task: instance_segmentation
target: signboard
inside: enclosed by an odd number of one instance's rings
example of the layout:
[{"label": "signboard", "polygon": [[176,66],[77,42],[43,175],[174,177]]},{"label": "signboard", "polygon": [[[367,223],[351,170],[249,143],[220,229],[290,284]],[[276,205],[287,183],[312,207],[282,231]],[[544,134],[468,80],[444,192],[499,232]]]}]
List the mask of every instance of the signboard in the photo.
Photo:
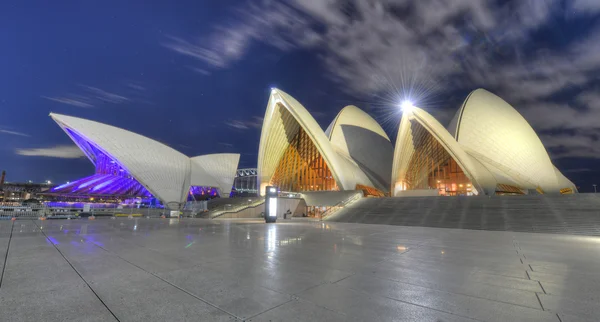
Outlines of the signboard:
[{"label": "signboard", "polygon": [[276,187],[270,186],[266,186],[265,215],[265,222],[267,223],[276,222],[277,218],[277,212],[278,192]]}]

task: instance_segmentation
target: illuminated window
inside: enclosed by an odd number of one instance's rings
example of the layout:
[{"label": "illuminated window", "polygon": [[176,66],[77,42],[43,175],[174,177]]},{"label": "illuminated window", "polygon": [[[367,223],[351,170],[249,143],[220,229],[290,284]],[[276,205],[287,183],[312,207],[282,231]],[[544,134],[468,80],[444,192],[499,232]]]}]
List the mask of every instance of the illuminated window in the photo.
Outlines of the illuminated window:
[{"label": "illuminated window", "polygon": [[385,197],[386,195],[385,193],[373,187],[357,184],[356,186],[356,190],[362,190],[364,195],[364,196],[381,197]]},{"label": "illuminated window", "polygon": [[458,164],[450,155],[447,151],[421,124],[414,120],[410,120],[411,124],[412,142],[414,150],[409,161],[408,168],[405,179],[406,185],[406,190],[425,189],[437,189],[439,194],[448,196],[465,195],[470,195],[474,193],[470,179],[464,173]]},{"label": "illuminated window", "polygon": [[564,189],[560,189],[560,193],[563,194],[573,194],[574,192],[572,188],[562,188]]},{"label": "illuminated window", "polygon": [[497,184],[496,190],[496,194],[499,195],[522,195],[526,194],[524,190],[518,187],[512,185],[504,184]]},{"label": "illuminated window", "polygon": [[327,164],[310,138],[301,127],[289,142],[289,145],[282,157],[269,184],[277,187],[282,191],[294,192],[307,191],[328,191],[339,190],[331,172]]}]

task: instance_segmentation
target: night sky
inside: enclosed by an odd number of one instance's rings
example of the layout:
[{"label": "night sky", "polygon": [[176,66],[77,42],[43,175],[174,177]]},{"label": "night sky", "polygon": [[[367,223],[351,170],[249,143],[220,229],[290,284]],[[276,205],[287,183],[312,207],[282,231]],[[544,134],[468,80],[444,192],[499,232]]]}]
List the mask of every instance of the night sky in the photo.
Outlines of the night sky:
[{"label": "night sky", "polygon": [[240,167],[255,167],[262,121],[271,87],[279,88],[297,98],[325,128],[343,106],[355,104],[379,120],[394,142],[400,115],[398,103],[407,97],[439,119],[445,126],[471,90],[483,87],[502,97],[521,112],[539,134],[556,166],[584,192],[594,191],[591,185],[600,181],[600,0],[545,1],[541,0],[498,1],[464,0],[443,1],[361,0],[218,1],[206,0],[148,1],[135,0],[71,1],[6,1],[0,1],[0,170],[6,169],[8,181],[63,182],[92,174],[94,168],[49,116],[52,112],[90,119],[133,131],[164,143],[189,156],[223,152],[242,153]]}]

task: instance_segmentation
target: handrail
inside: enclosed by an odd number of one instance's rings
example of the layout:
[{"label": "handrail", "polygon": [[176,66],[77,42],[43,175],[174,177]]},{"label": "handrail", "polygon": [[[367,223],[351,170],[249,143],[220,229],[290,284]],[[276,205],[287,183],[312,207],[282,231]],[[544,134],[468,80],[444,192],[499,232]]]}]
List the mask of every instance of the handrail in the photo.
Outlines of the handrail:
[{"label": "handrail", "polygon": [[322,220],[329,216],[333,214],[354,202],[361,199],[363,197],[363,193],[364,192],[360,191],[348,198],[339,202],[328,210],[322,213],[320,217],[320,220]]},{"label": "handrail", "polygon": [[[239,206],[233,208],[220,210],[216,210],[209,211],[209,217],[212,219],[216,218],[228,213],[236,213],[242,211],[246,209],[253,208],[257,207],[261,205],[265,202],[265,199],[260,199],[253,202],[254,203],[245,204],[237,205]],[[221,206],[223,207],[218,207],[221,208],[225,208],[225,206]]]}]

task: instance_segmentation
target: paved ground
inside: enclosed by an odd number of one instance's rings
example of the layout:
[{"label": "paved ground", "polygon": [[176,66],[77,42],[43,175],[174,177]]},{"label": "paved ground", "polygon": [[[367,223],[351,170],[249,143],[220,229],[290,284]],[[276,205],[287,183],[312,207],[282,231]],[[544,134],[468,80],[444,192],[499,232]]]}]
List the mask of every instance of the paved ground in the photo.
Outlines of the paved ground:
[{"label": "paved ground", "polygon": [[600,316],[600,238],[579,236],[524,233],[299,221],[266,225],[260,222],[150,219],[99,219],[62,221],[0,221],[0,265],[3,269],[0,291],[0,321],[337,321],[597,321]]}]

